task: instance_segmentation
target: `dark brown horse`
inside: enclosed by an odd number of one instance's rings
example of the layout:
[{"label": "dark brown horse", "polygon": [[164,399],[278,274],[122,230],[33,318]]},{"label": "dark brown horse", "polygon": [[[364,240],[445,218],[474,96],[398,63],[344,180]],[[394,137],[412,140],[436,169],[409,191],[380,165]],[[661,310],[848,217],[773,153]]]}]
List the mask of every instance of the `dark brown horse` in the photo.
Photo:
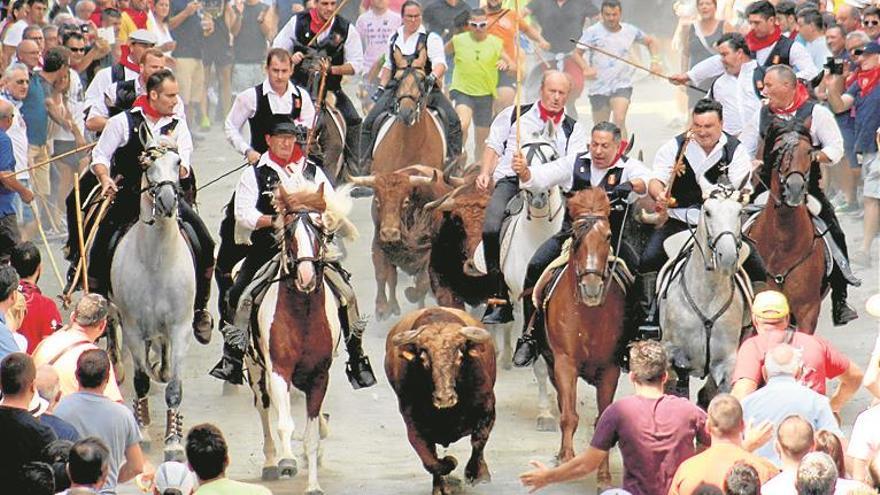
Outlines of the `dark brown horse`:
[{"label": "dark brown horse", "polygon": [[823,242],[816,233],[807,206],[808,186],[811,169],[810,155],[812,148],[809,130],[797,121],[781,125],[772,125],[768,131],[763,155],[765,167],[770,167],[769,196],[766,205],[750,229],[749,234],[754,241],[768,269],[770,286],[784,293],[788,298],[792,313],[800,330],[811,334],[815,332],[822,299],[827,291],[827,285],[822,283],[826,264]]},{"label": "dark brown horse", "polygon": [[[291,447],[294,424],[290,409],[290,390],[291,384],[306,394],[306,422],[303,438],[309,473],[307,493],[322,494],[318,481],[319,424],[322,404],[327,390],[333,351],[339,340],[339,325],[335,298],[325,286],[323,272],[328,230],[325,224],[327,204],[322,184],[316,192],[302,191],[289,193],[280,188],[276,193],[275,206],[279,215],[276,226],[282,244],[281,265],[278,281],[268,291],[257,310],[257,319],[260,328],[259,337],[246,357],[249,378],[260,413],[264,436],[263,479],[276,479],[280,475],[295,475],[296,466]],[[269,413],[270,405],[279,417],[277,427],[270,426]],[[280,442],[281,456],[277,463],[275,441]]]},{"label": "dark brown horse", "polygon": [[[545,305],[547,348],[543,354],[549,364],[550,378],[557,391],[562,436],[558,459],[562,463],[574,457],[573,436],[578,426],[577,399],[577,381],[579,376],[597,388],[597,418],[613,400],[616,391],[620,370],[617,359],[617,353],[623,333],[623,322],[625,307],[625,294],[611,276],[611,250],[610,202],[605,192],[597,187],[577,192],[569,201],[568,206],[573,222],[573,234],[569,259],[555,289]],[[598,472],[599,487],[610,487],[611,477],[606,458]]]}]

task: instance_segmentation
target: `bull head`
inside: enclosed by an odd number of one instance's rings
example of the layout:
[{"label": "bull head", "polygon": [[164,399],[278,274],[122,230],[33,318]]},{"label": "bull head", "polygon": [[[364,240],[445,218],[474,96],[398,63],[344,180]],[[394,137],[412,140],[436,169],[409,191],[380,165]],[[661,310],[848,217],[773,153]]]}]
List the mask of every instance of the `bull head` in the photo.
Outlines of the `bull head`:
[{"label": "bull head", "polygon": [[398,349],[402,358],[411,363],[418,356],[424,369],[431,373],[433,385],[432,397],[435,408],[442,409],[454,407],[458,401],[456,387],[459,371],[465,354],[471,358],[478,358],[483,351],[478,346],[487,342],[492,338],[490,333],[482,328],[470,326],[458,326],[449,324],[439,325],[434,324],[424,326],[396,335],[392,340],[393,345]]}]

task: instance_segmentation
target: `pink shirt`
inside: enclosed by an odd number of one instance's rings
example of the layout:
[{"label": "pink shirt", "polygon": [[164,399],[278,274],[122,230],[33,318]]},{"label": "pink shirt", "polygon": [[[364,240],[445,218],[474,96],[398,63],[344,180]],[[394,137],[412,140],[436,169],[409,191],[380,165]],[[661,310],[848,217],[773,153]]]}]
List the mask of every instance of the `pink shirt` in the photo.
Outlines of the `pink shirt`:
[{"label": "pink shirt", "polygon": [[[366,73],[387,50],[389,39],[401,24],[401,18],[399,14],[399,8],[392,5],[383,15],[377,15],[371,10],[365,11],[357,20],[355,26],[361,38],[364,48],[364,69]],[[392,0],[391,4],[396,3]]]}]

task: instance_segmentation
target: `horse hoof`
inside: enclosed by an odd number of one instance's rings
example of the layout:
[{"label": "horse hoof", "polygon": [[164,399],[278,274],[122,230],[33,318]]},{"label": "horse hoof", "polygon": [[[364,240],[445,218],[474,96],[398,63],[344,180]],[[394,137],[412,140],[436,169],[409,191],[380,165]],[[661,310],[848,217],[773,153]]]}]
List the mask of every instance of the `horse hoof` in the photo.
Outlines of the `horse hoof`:
[{"label": "horse hoof", "polygon": [[305,495],[324,495],[324,491],[320,489],[316,489],[314,490],[309,490],[305,492]]},{"label": "horse hoof", "polygon": [[280,471],[278,466],[267,466],[263,468],[261,477],[262,481],[274,481],[279,479],[280,475]]},{"label": "horse hoof", "polygon": [[399,305],[395,304],[391,307],[391,308],[390,312],[395,316],[400,316],[401,312]]},{"label": "horse hoof", "polygon": [[407,287],[404,291],[404,295],[410,303],[415,304],[420,302],[424,299],[424,294],[420,291],[414,287]]},{"label": "horse hoof", "polygon": [[536,427],[537,431],[544,432],[557,432],[557,422],[555,418],[549,415],[547,416],[538,416],[536,423]]},{"label": "horse hoof", "polygon": [[298,472],[297,463],[295,459],[281,459],[278,464],[279,476],[282,477],[287,477],[291,478],[295,476]]}]

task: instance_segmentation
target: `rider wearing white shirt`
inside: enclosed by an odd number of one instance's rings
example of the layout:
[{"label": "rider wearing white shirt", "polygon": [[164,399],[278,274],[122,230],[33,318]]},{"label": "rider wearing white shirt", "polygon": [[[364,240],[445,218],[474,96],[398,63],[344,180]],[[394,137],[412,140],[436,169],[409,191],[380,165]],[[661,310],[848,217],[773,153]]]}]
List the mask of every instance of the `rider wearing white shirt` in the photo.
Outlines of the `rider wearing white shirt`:
[{"label": "rider wearing white shirt", "polygon": [[[258,271],[279,253],[279,245],[276,239],[275,221],[277,213],[272,202],[275,189],[280,184],[312,183],[323,186],[324,191],[333,191],[333,186],[321,169],[303,155],[302,148],[309,130],[279,116],[265,135],[268,149],[257,162],[244,170],[226,212],[234,217],[236,248],[244,250],[245,259],[235,281],[226,294],[221,296],[222,320],[231,325],[241,296]],[[358,312],[353,292],[343,271],[336,263],[327,262],[325,273],[326,281],[335,287],[334,294],[345,294],[349,297],[339,297],[339,317],[349,355],[346,371],[355,388],[372,386],[376,382],[370,364],[361,347],[361,338],[364,322]],[[243,379],[242,368],[243,349],[236,345],[233,327],[225,326],[224,356],[209,374],[217,378],[241,385]]]}]

